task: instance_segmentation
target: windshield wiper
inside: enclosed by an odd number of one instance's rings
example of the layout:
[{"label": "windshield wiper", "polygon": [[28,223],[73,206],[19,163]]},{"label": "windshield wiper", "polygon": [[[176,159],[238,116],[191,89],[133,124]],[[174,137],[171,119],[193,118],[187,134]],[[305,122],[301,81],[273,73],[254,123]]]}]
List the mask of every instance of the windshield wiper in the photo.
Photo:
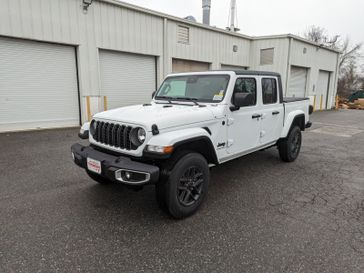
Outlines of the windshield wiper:
[{"label": "windshield wiper", "polygon": [[168,104],[172,104],[172,101],[170,101],[174,98],[173,97],[167,96],[159,96],[155,97],[155,99],[159,100],[158,99],[166,100],[170,103]]},{"label": "windshield wiper", "polygon": [[193,102],[195,105],[201,105],[197,102],[197,98],[183,97],[177,97],[174,99],[180,100],[184,100]]}]

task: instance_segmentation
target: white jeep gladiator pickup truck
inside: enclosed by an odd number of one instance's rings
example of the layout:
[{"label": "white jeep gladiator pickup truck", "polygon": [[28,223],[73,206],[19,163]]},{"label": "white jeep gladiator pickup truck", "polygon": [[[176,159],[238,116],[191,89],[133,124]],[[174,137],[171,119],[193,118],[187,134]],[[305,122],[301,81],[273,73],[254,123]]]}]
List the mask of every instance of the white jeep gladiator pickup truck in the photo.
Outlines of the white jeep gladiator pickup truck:
[{"label": "white jeep gladiator pickup truck", "polygon": [[94,115],[91,122],[82,126],[79,136],[84,139],[89,138],[90,146],[74,144],[71,149],[74,162],[85,170],[92,179],[102,184],[116,182],[123,183],[138,188],[148,184],[155,185],[157,201],[160,207],[176,218],[184,218],[194,213],[202,203],[207,193],[209,184],[209,168],[262,149],[277,146],[280,158],[287,163],[296,159],[300,151],[302,136],[300,132],[311,126],[309,115],[312,109],[307,98],[284,98],[280,75],[276,73],[255,71],[210,71],[206,72],[185,73],[168,75],[158,91],[153,94],[152,102],[146,104],[124,107],[107,111]]}]

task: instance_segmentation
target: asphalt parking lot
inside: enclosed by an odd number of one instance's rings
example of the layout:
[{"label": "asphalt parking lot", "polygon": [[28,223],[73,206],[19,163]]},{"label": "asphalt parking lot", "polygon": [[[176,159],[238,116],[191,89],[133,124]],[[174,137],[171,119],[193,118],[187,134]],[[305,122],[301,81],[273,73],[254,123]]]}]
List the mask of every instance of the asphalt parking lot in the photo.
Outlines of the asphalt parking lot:
[{"label": "asphalt parking lot", "polygon": [[294,163],[282,163],[275,148],[253,154],[212,169],[210,190],[206,201],[198,213],[187,219],[179,221],[174,220],[160,211],[155,201],[153,187],[147,187],[139,192],[128,190],[121,185],[101,186],[90,180],[83,170],[73,164],[70,153],[70,145],[78,141],[76,129],[50,130],[46,131],[0,134],[1,151],[0,160],[0,272],[240,272],[364,272],[364,111],[344,110],[336,112],[319,112],[312,116],[314,127],[304,133],[304,141],[300,156]]}]

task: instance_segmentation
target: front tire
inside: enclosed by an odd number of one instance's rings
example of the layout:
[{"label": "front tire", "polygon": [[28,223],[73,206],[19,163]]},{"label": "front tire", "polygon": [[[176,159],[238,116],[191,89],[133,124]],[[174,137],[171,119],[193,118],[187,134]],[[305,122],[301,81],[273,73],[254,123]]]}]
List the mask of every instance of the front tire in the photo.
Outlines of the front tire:
[{"label": "front tire", "polygon": [[298,156],[301,148],[302,140],[302,135],[301,130],[298,126],[294,126],[290,131],[288,135],[285,139],[281,139],[278,144],[278,148],[280,157],[282,161],[289,162],[293,162]]},{"label": "front tire", "polygon": [[209,168],[206,159],[201,154],[195,153],[189,153],[179,159],[170,172],[167,180],[156,186],[157,199],[158,203],[162,209],[168,210],[172,217],[179,219],[185,218],[195,213],[202,203],[207,193],[209,184],[209,175],[210,177]]}]

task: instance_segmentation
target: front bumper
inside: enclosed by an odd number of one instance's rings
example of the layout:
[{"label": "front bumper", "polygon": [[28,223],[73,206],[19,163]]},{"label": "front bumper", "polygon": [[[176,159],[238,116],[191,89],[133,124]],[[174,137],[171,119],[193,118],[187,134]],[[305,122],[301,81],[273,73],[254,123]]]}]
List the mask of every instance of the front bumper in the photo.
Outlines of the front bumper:
[{"label": "front bumper", "polygon": [[[101,152],[97,150],[90,146],[84,146],[77,143],[77,144],[72,145],[71,149],[74,159],[75,164],[88,171],[87,162],[87,158],[93,159],[101,162],[101,173],[100,175],[112,181],[132,185],[138,185],[151,184],[156,183],[159,179],[159,168],[156,166],[134,161],[127,157],[123,156],[115,156],[107,153]],[[131,174],[135,179],[128,180],[125,176],[125,173]]]}]

